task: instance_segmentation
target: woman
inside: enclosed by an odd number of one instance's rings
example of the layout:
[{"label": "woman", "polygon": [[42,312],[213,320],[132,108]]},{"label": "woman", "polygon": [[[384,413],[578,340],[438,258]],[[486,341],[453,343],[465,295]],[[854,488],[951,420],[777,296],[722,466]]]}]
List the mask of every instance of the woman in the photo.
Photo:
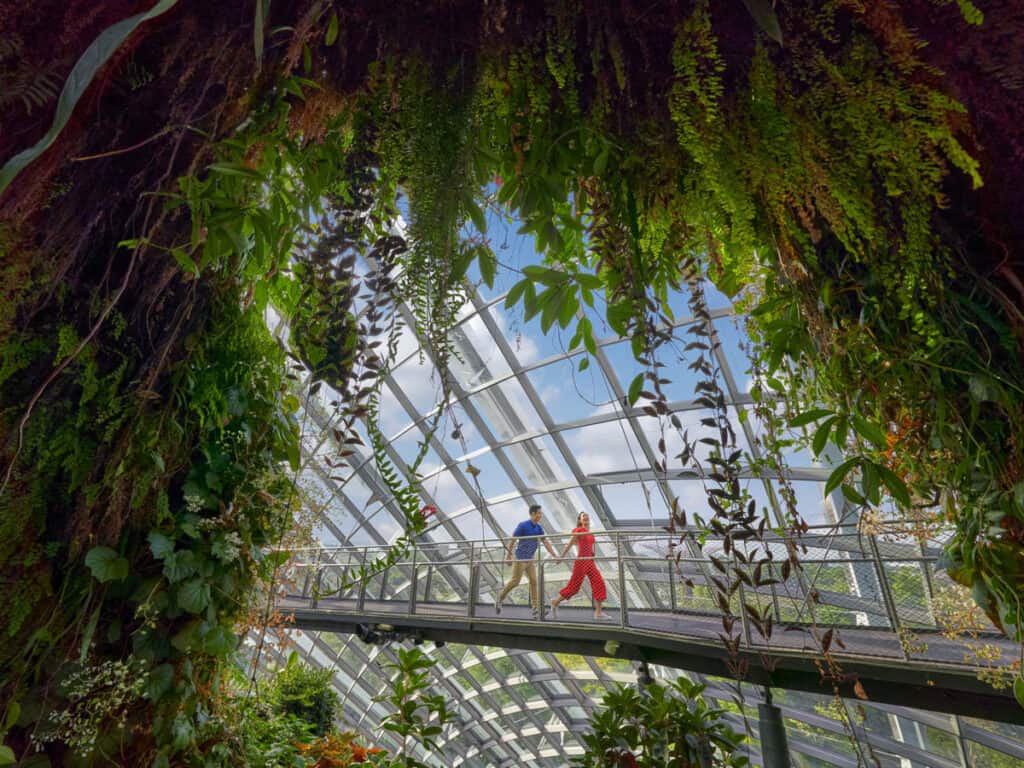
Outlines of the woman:
[{"label": "woman", "polygon": [[594,535],[589,532],[590,522],[588,512],[580,512],[577,519],[577,527],[572,531],[572,535],[559,556],[561,561],[575,541],[578,546],[577,558],[574,562],[569,583],[551,603],[552,617],[557,619],[557,606],[563,601],[569,599],[578,592],[585,577],[589,578],[592,595],[596,605],[594,617],[598,619],[611,619],[611,616],[603,612],[602,606],[607,596],[605,584],[594,560]]}]

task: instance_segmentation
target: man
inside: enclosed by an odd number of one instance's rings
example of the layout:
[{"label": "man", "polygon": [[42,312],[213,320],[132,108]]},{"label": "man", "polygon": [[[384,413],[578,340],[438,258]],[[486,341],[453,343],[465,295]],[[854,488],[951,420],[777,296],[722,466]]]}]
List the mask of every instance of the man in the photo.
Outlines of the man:
[{"label": "man", "polygon": [[[543,541],[546,548],[554,559],[556,554],[552,546],[544,536],[544,530],[540,523],[542,512],[541,504],[534,504],[529,507],[529,519],[522,522],[517,525],[507,546],[506,561],[512,564],[511,577],[499,594],[495,602],[495,612],[500,615],[503,601],[511,590],[519,584],[524,573],[528,576],[533,614],[537,617],[541,604],[541,600],[535,562],[533,560],[539,542]],[[513,547],[518,539],[518,544],[515,548],[515,557],[513,560]]]}]

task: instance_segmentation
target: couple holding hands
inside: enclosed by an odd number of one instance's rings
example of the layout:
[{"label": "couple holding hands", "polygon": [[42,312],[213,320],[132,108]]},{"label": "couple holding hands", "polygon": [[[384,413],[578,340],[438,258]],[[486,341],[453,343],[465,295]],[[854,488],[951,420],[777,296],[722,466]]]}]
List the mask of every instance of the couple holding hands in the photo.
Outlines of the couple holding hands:
[{"label": "couple holding hands", "polygon": [[[529,507],[529,519],[522,522],[515,528],[507,547],[506,560],[513,564],[511,578],[503,587],[495,602],[495,612],[500,615],[503,602],[509,592],[519,584],[525,572],[528,579],[534,616],[538,615],[541,609],[541,599],[534,558],[538,545],[542,541],[553,558],[561,561],[575,542],[578,548],[569,582],[551,603],[552,617],[557,618],[557,607],[563,601],[569,599],[578,592],[585,577],[589,579],[592,595],[596,606],[594,617],[600,619],[612,619],[609,615],[603,612],[602,607],[607,595],[604,581],[594,562],[594,535],[589,533],[590,523],[588,512],[580,512],[577,519],[577,525],[561,553],[557,555],[544,535],[544,530],[540,523],[542,512],[541,504],[534,504]],[[516,554],[513,559],[513,546]]]}]

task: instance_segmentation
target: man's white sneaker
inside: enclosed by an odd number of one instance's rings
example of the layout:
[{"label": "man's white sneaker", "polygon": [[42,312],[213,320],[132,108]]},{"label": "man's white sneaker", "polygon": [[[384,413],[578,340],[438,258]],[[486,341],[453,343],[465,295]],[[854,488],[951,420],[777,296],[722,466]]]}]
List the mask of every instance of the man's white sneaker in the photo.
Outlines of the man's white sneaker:
[{"label": "man's white sneaker", "polygon": [[500,616],[502,608],[502,603],[500,600],[496,600],[494,604],[495,613]]}]

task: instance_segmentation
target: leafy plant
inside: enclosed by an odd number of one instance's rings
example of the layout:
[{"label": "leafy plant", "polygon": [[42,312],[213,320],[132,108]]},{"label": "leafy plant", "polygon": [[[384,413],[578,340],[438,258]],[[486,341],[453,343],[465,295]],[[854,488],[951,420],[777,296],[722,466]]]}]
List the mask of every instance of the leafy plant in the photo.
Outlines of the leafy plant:
[{"label": "leafy plant", "polygon": [[397,662],[384,666],[394,673],[389,685],[389,691],[375,700],[388,703],[394,710],[382,719],[381,728],[399,736],[402,745],[394,756],[378,764],[392,768],[426,768],[426,764],[414,757],[412,753],[415,746],[429,752],[437,749],[437,739],[454,716],[442,695],[426,693],[431,688],[429,670],[437,663],[418,648],[407,649],[397,648]]},{"label": "leafy plant", "polygon": [[587,768],[653,768],[663,766],[677,766],[681,768],[706,768],[710,766],[748,766],[749,759],[740,753],[744,738],[727,726],[725,710],[710,708],[701,695],[704,688],[682,677],[669,684],[651,683],[640,689],[620,685],[604,694],[602,708],[591,714],[588,725],[592,732],[581,735],[586,752],[572,763]]},{"label": "leafy plant", "polygon": [[285,668],[276,674],[270,687],[265,693],[266,700],[272,708],[282,714],[293,716],[309,724],[312,734],[318,737],[323,736],[333,729],[339,710],[340,701],[330,682],[333,678],[333,671],[329,669],[314,670],[300,663],[289,663]]}]

